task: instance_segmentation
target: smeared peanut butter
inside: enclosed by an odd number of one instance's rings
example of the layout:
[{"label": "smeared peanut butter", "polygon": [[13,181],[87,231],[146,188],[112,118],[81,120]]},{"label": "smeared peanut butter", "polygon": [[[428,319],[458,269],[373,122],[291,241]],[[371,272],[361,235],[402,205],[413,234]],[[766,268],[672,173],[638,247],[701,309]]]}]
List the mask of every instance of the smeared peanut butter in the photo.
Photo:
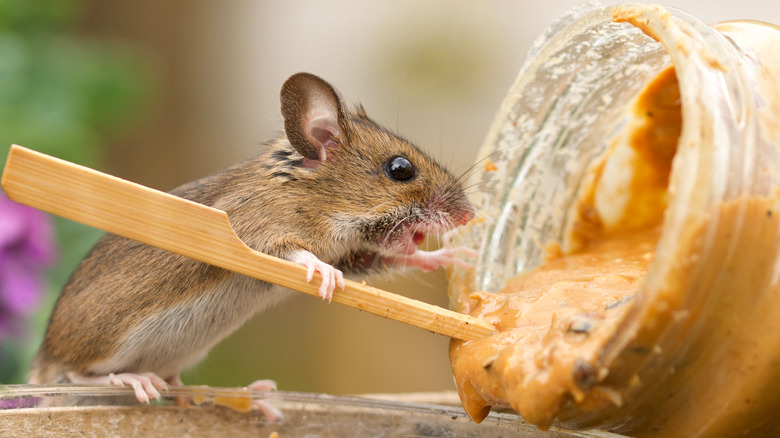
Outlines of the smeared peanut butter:
[{"label": "smeared peanut butter", "polygon": [[629,302],[637,291],[651,259],[653,247],[657,234],[655,229],[594,242],[581,252],[552,260],[531,274],[514,279],[499,293],[478,292],[471,295],[464,310],[493,322],[501,332],[484,340],[468,342],[453,342],[450,351],[455,376],[465,408],[471,417],[478,421],[487,415],[491,405],[510,406],[521,413],[528,421],[541,426],[549,425],[557,413],[559,404],[568,399],[587,404],[620,403],[620,396],[609,389],[597,384],[605,372],[596,365],[599,351],[614,331]]},{"label": "smeared peanut butter", "polygon": [[[475,421],[481,421],[493,406],[508,406],[519,412],[528,421],[541,427],[548,427],[567,403],[582,409],[594,409],[607,405],[620,406],[622,394],[602,383],[608,371],[600,365],[599,354],[614,334],[631,301],[641,289],[659,235],[671,165],[680,132],[681,114],[678,86],[674,70],[670,68],[656,79],[637,100],[633,123],[629,133],[613,145],[613,150],[624,150],[617,165],[631,166],[630,181],[615,181],[609,170],[612,153],[593,170],[597,175],[592,186],[585,190],[578,207],[578,219],[572,228],[575,253],[554,255],[540,268],[509,281],[500,293],[476,292],[464,301],[461,311],[492,321],[501,332],[484,340],[451,342],[450,355],[456,381],[464,408]],[[610,220],[605,222],[606,209],[611,209]],[[608,190],[617,184],[621,190]]]}]

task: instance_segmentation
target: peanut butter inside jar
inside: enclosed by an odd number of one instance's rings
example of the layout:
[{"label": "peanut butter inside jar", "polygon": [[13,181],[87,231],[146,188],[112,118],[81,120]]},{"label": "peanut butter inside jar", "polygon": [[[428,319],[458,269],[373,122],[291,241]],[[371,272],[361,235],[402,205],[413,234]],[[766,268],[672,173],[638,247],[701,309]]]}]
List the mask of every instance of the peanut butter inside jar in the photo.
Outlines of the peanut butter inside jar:
[{"label": "peanut butter inside jar", "polygon": [[[481,421],[493,407],[509,407],[543,429],[555,423],[568,429],[600,428],[633,436],[712,436],[771,435],[780,432],[780,422],[773,413],[780,405],[780,275],[779,194],[780,180],[780,56],[775,55],[780,33],[773,25],[739,22],[707,26],[687,14],[658,7],[630,5],[611,8],[584,7],[554,24],[538,42],[504,105],[483,148],[485,155],[517,146],[473,179],[493,189],[476,201],[493,219],[473,224],[464,239],[482,250],[475,270],[450,271],[452,305],[459,311],[488,319],[499,333],[479,341],[451,341],[450,358],[463,407],[475,421]],[[552,90],[564,90],[552,106],[532,94],[544,93],[545,79]],[[563,63],[577,66],[570,72],[559,72]],[[582,35],[570,37],[575,27],[582,26]]]}]

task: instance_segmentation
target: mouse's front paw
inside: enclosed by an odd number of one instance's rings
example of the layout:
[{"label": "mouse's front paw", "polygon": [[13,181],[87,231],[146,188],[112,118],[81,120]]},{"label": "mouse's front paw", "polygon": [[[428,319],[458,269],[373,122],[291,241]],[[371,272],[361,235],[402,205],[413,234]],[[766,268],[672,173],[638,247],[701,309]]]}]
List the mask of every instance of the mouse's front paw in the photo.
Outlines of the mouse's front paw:
[{"label": "mouse's front paw", "polygon": [[462,257],[473,258],[477,256],[477,252],[470,248],[463,246],[454,247],[452,244],[453,237],[459,232],[456,228],[446,233],[442,236],[442,246],[439,250],[431,251],[417,250],[411,255],[399,258],[392,263],[395,265],[402,265],[406,267],[415,267],[425,271],[432,271],[439,268],[457,264],[463,267],[468,267],[468,263],[462,259]]},{"label": "mouse's front paw", "polygon": [[315,271],[321,274],[322,280],[318,293],[323,299],[327,299],[330,302],[336,286],[340,287],[343,291],[345,284],[343,274],[341,271],[326,263],[318,259],[315,255],[308,251],[304,250],[300,250],[295,252],[291,255],[290,260],[307,268],[307,282],[311,282]]},{"label": "mouse's front paw", "polygon": [[409,256],[404,260],[404,264],[409,267],[416,267],[424,271],[432,271],[441,267],[446,267],[455,264],[465,267],[469,264],[458,256],[463,255],[469,257],[474,257],[477,253],[470,248],[461,246],[459,247],[447,247],[432,251],[426,251],[418,250],[413,254]]},{"label": "mouse's front paw", "polygon": [[471,248],[463,246],[452,247],[452,238],[459,232],[456,228],[444,234],[441,249],[429,253],[433,263],[438,263],[437,267],[442,266],[449,266],[453,264],[457,264],[463,267],[469,267],[468,263],[461,258],[464,257],[471,259],[475,258],[478,255],[476,251]]}]

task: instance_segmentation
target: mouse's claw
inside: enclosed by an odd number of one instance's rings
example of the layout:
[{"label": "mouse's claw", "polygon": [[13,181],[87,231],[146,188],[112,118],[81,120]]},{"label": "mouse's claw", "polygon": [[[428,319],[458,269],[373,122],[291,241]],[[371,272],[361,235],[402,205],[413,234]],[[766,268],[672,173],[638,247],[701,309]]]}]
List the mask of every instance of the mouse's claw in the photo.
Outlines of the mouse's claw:
[{"label": "mouse's claw", "polygon": [[[260,398],[253,398],[252,403],[252,408],[261,412],[269,422],[275,421],[284,418],[281,410],[271,404],[268,400]],[[267,393],[275,391],[277,388],[276,383],[272,380],[257,380],[246,387],[249,389],[263,393]]]},{"label": "mouse's claw", "polygon": [[334,290],[337,286],[343,290],[345,286],[343,275],[341,271],[322,261],[309,251],[304,250],[300,250],[293,253],[289,259],[290,260],[307,268],[307,282],[312,282],[315,271],[320,273],[322,280],[318,292],[319,296],[324,300],[326,299],[331,302]]},{"label": "mouse's claw", "polygon": [[161,396],[158,390],[163,390],[168,388],[166,381],[153,373],[129,373],[111,374],[100,376],[91,376],[75,373],[68,373],[67,377],[72,383],[83,384],[98,384],[122,387],[129,384],[133,389],[138,402],[149,403],[151,399],[161,400]]},{"label": "mouse's claw", "polygon": [[443,248],[433,251],[426,251],[418,250],[411,255],[404,258],[403,262],[405,266],[418,268],[424,271],[432,271],[440,267],[444,267],[456,264],[463,267],[469,267],[468,263],[456,256],[462,254],[473,257],[476,253],[472,249],[464,247],[457,247],[453,248],[449,248]]}]

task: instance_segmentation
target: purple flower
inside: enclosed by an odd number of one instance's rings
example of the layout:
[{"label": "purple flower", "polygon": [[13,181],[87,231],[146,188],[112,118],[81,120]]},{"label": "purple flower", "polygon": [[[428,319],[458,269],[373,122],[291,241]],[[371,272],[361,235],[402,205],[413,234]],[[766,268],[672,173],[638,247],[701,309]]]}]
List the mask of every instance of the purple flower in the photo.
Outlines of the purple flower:
[{"label": "purple flower", "polygon": [[0,340],[15,326],[34,310],[40,302],[44,287],[43,278],[44,268],[52,264],[55,258],[54,232],[49,217],[40,211],[9,200],[4,194],[0,192]]},{"label": "purple flower", "polygon": [[32,397],[21,397],[17,398],[0,399],[0,410],[13,409],[25,408],[29,408],[36,407],[41,400],[40,398]]}]

